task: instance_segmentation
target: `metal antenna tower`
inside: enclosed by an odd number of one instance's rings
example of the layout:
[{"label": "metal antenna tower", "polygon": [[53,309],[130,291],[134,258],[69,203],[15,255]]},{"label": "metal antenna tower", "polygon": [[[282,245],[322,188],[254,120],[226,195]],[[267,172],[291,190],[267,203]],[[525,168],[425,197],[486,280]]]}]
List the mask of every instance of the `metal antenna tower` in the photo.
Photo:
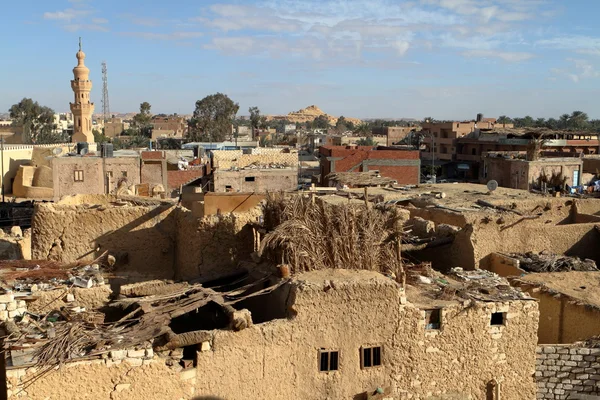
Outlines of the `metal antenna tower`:
[{"label": "metal antenna tower", "polygon": [[107,65],[104,60],[102,63],[102,79],[103,83],[102,100],[102,107],[103,117],[105,124],[110,118],[110,112],[109,101],[108,88],[107,69]]}]

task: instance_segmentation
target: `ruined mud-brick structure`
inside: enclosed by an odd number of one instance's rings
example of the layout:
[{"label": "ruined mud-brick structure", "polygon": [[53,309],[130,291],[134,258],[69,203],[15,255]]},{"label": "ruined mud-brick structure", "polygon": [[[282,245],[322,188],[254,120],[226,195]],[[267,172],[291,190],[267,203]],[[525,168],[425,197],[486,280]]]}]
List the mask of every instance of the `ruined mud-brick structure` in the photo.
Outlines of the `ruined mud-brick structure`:
[{"label": "ruined mud-brick structure", "polygon": [[[504,292],[500,281],[498,287],[488,286],[488,291],[502,291],[496,299],[471,290],[469,297],[446,300],[439,298],[438,285],[422,283],[403,287],[394,280],[373,271],[321,270],[298,275],[264,296],[251,297],[234,306],[242,310],[231,313],[235,326],[224,317],[222,312],[208,304],[195,311],[193,319],[184,316],[172,319],[169,325],[176,332],[183,324],[210,327],[209,313],[218,313],[212,329],[202,329],[172,336],[172,342],[160,346],[142,345],[84,357],[80,360],[39,376],[40,367],[11,365],[7,371],[10,394],[16,398],[22,389],[29,399],[170,399],[209,396],[226,399],[282,399],[363,398],[379,389],[390,399],[426,399],[434,396],[458,394],[480,399],[500,393],[507,398],[534,399],[535,393],[534,370],[538,311],[536,302],[515,291]],[[123,288],[124,296],[160,289],[163,298],[181,290],[182,286],[160,285],[154,287],[130,285]],[[23,351],[13,349],[9,364],[23,362]],[[193,335],[196,345],[177,350],[172,343],[183,343]],[[179,358],[190,358],[183,369],[173,362]],[[121,340],[128,341],[128,330],[124,329]],[[135,300],[141,303],[149,301],[142,297]]]}]

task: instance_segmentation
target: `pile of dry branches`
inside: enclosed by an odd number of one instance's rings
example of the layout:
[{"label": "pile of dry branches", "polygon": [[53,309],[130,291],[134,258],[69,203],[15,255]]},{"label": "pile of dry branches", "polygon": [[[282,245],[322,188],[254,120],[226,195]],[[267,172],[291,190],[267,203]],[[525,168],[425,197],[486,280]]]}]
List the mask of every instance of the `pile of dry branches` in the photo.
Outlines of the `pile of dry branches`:
[{"label": "pile of dry branches", "polygon": [[269,195],[264,206],[265,226],[270,231],[262,241],[260,250],[261,256],[277,264],[288,264],[294,273],[331,268],[375,270],[384,273],[395,273],[401,270],[400,245],[402,234],[402,220],[395,208],[383,209],[376,209],[362,205],[333,205],[320,200],[297,196],[286,199],[280,196]]}]

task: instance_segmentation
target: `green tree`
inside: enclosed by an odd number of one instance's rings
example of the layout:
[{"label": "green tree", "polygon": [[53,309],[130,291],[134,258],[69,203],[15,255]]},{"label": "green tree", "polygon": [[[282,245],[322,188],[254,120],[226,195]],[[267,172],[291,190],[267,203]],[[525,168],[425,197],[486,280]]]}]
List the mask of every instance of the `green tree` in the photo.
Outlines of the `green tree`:
[{"label": "green tree", "polygon": [[23,98],[20,102],[11,106],[9,110],[10,117],[13,121],[13,125],[23,127],[23,139],[25,143],[41,144],[48,143],[56,143],[65,140],[64,135],[52,132],[55,128],[54,123],[54,112],[50,107],[43,106],[29,98]]},{"label": "green tree", "polygon": [[363,136],[371,136],[372,134],[372,129],[370,125],[370,124],[364,122],[357,126],[356,126],[353,132],[356,134]]},{"label": "green tree", "polygon": [[340,131],[338,132],[343,132],[347,130],[347,121],[344,116],[340,116],[337,121],[336,124],[336,130]]},{"label": "green tree", "polygon": [[505,115],[501,115],[497,120],[498,123],[504,124],[508,124],[513,123],[513,120]]},{"label": "green tree", "polygon": [[568,114],[562,114],[559,119],[559,124],[560,128],[565,129],[567,129],[569,126],[570,115]]},{"label": "green tree", "polygon": [[362,138],[355,143],[359,146],[376,146],[376,142],[374,141],[372,137],[365,137],[367,138]]},{"label": "green tree", "polygon": [[250,117],[251,125],[253,131],[259,128],[259,126],[261,122],[261,118],[260,111],[258,107],[254,106],[249,108]]},{"label": "green tree", "polygon": [[545,127],[546,123],[546,120],[543,118],[537,118],[535,121],[535,127]]},{"label": "green tree", "polygon": [[317,117],[313,120],[313,125],[312,123],[313,128],[320,129],[327,129],[329,126],[329,120],[327,116],[323,114]]},{"label": "green tree", "polygon": [[140,104],[140,112],[133,117],[133,124],[137,131],[142,135],[150,137],[151,135],[151,123],[152,117],[151,110],[151,106],[148,102],[144,102]]},{"label": "green tree", "polygon": [[238,103],[234,103],[227,95],[220,93],[216,93],[197,101],[191,122],[191,132],[190,136],[192,140],[203,140],[224,141],[231,133],[231,129],[232,123],[239,109]]},{"label": "green tree", "polygon": [[573,111],[570,117],[569,122],[569,126],[570,128],[579,130],[587,128],[587,127],[589,123],[589,119],[587,113],[580,111]]}]

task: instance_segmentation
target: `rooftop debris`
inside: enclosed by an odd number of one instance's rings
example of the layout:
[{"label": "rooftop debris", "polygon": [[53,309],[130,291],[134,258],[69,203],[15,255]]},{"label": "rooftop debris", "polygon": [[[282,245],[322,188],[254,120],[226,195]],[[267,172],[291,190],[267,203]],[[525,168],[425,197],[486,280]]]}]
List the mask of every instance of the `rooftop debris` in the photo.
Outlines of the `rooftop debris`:
[{"label": "rooftop debris", "polygon": [[[31,362],[37,369],[35,374],[23,385],[26,386],[53,369],[67,363],[80,359],[97,357],[109,351],[137,347],[147,347],[151,344],[156,350],[165,350],[197,344],[207,340],[207,331],[194,331],[176,334],[169,326],[172,319],[194,312],[209,303],[217,303],[230,317],[230,329],[238,330],[247,327],[249,323],[244,314],[231,307],[236,303],[248,298],[269,293],[281,286],[286,280],[273,280],[265,277],[242,286],[222,292],[197,284],[161,284],[154,281],[138,285],[131,290],[120,293],[124,297],[109,303],[107,309],[121,309],[121,318],[113,322],[105,322],[105,314],[95,311],[74,312],[65,308],[53,311],[43,316],[28,313],[10,327],[4,341],[5,350],[10,351],[30,350]],[[138,293],[156,293],[143,296],[134,296]]]},{"label": "rooftop debris", "polygon": [[520,262],[520,268],[526,271],[538,273],[541,272],[555,272],[578,271],[598,271],[595,261],[588,259],[581,260],[581,258],[554,254],[546,252],[535,253],[531,252],[525,253],[513,253],[509,255]]},{"label": "rooftop debris", "polygon": [[81,287],[90,287],[104,284],[104,274],[111,271],[115,263],[115,258],[106,251],[101,256],[90,262],[76,262],[67,264],[49,260],[0,260],[0,284],[5,290],[29,291],[53,289],[59,286],[70,285]]},{"label": "rooftop debris", "polygon": [[391,186],[397,183],[397,180],[382,176],[376,171],[368,171],[366,172],[336,172],[328,174],[326,178],[341,185],[346,185],[350,187],[381,186]]},{"label": "rooftop debris", "polygon": [[284,201],[282,196],[274,196],[269,194],[263,207],[265,218],[265,227],[268,232],[261,243],[260,255],[274,264],[289,264],[293,273],[332,268],[375,270],[387,274],[401,271],[400,244],[403,235],[402,216],[396,208],[376,209],[367,205],[334,205],[318,199],[301,196],[294,196]]},{"label": "rooftop debris", "polygon": [[471,300],[485,302],[494,302],[514,300],[531,300],[532,298],[520,290],[511,286],[507,280],[492,272],[485,270],[466,271],[461,268],[453,268],[448,275],[444,275],[432,269],[429,263],[413,265],[404,265],[407,276],[407,282],[414,286],[417,286],[429,292],[434,299],[450,301],[455,300]]}]

